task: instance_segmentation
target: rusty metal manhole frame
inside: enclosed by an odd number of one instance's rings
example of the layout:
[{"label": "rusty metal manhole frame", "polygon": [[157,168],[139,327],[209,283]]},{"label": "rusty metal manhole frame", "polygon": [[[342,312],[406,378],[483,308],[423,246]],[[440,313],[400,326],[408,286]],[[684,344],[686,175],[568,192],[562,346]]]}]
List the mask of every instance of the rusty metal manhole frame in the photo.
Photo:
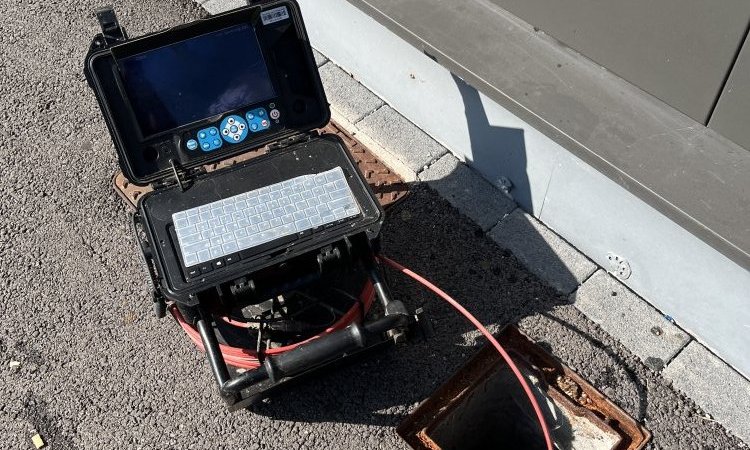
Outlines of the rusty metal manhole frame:
[{"label": "rusty metal manhole frame", "polygon": [[[320,130],[322,133],[335,134],[341,137],[344,141],[348,150],[356,162],[358,167],[375,193],[383,207],[388,207],[401,200],[409,193],[409,187],[407,183],[374,155],[370,150],[336,123],[332,121]],[[120,170],[113,176],[113,186],[118,195],[123,199],[130,209],[134,210],[139,199],[152,190],[150,185],[137,185],[128,180]],[[204,166],[208,172],[221,169],[248,160],[266,153],[268,147],[261,147],[222,161]]]},{"label": "rusty metal manhole frame", "polygon": [[[586,381],[528,338],[513,325],[504,327],[498,338],[522,370],[540,376],[543,391],[558,404],[565,407],[567,411],[579,417],[584,417],[600,428],[614,431],[621,439],[614,450],[642,450],[651,438],[651,433]],[[474,388],[492,371],[497,369],[498,364],[504,364],[494,347],[486,345],[398,426],[397,433],[415,450],[441,450],[440,446],[431,439],[430,434],[466,396]]]}]

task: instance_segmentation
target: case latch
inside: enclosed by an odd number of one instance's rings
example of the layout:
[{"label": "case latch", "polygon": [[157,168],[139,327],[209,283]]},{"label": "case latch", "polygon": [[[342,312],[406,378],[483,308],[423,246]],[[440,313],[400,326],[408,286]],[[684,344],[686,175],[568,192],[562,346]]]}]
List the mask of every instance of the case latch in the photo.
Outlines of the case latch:
[{"label": "case latch", "polygon": [[112,5],[99,8],[94,11],[102,30],[102,36],[104,40],[103,44],[107,47],[119,42],[124,41],[128,39],[126,31],[120,25]]},{"label": "case latch", "polygon": [[297,134],[275,142],[268,145],[268,151],[270,152],[284,148],[303,142],[309,141],[312,137],[320,135],[317,131],[314,130],[309,132]]}]

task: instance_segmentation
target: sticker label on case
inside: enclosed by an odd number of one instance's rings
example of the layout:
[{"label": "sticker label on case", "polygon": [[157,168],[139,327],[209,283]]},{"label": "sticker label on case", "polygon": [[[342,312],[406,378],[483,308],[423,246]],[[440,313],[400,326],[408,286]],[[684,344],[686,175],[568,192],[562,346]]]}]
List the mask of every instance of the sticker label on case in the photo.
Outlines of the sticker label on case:
[{"label": "sticker label on case", "polygon": [[263,25],[271,24],[289,18],[289,14],[286,6],[282,6],[270,10],[261,12],[261,17]]}]

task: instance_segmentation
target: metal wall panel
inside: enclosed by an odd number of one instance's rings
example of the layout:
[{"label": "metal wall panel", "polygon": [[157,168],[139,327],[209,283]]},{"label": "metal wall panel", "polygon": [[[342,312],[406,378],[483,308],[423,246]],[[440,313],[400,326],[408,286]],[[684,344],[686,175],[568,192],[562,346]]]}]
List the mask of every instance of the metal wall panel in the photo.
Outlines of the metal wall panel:
[{"label": "metal wall panel", "polygon": [[[606,253],[612,251],[627,258],[635,272],[624,283],[663,312],[671,314],[700,340],[746,376],[750,375],[747,323],[750,312],[746,309],[750,287],[750,272],[731,261],[630,192],[628,183],[610,179],[534,128],[532,119],[522,120],[498,100],[482,94],[476,96],[456,80],[447,69],[424,55],[423,50],[441,59],[442,55],[420,38],[430,30],[447,39],[453,37],[449,22],[441,22],[435,0],[410,1],[380,0],[398,10],[409,5],[420,19],[419,24],[403,32],[414,41],[409,45],[345,0],[300,0],[313,45],[419,126],[494,183],[500,175],[510,177],[515,187],[511,192],[515,197],[524,186],[529,192],[517,199],[566,239],[601,264],[606,263]],[[501,162],[476,155],[488,154],[480,143],[490,143],[499,127],[523,129],[526,156],[522,166],[518,158]],[[532,74],[547,74],[538,63],[538,47],[528,44],[528,38],[514,39],[512,35],[493,36],[482,27],[464,27],[492,42],[519,49],[526,59],[504,58],[508,68]],[[636,107],[637,117],[645,116],[646,124],[659,123],[662,130],[636,128],[648,144],[651,136],[670,135],[682,125],[653,110]],[[647,156],[676,146],[670,142],[658,141],[642,150],[641,161],[651,162]],[[479,117],[486,139],[476,135],[472,137],[470,122],[476,122],[478,116],[467,111],[483,111],[485,118]],[[693,138],[701,144],[700,154],[712,153],[713,140],[699,133]],[[624,92],[624,98],[633,98],[628,87],[615,84],[608,92]],[[464,4],[446,0],[443,4],[466,11]],[[555,70],[554,75],[565,84],[574,82]],[[464,56],[475,56],[475,49],[463,46]],[[636,151],[609,143],[624,154]],[[583,85],[594,91],[597,84],[587,79]],[[681,146],[679,152],[692,154],[691,146]],[[742,208],[733,208],[734,214],[744,218]],[[608,126],[610,136],[623,130]],[[742,160],[733,165],[744,174]],[[690,119],[670,111],[687,123]],[[508,24],[491,30],[507,30]],[[521,92],[534,92],[521,85]],[[479,16],[489,20],[492,13]],[[593,117],[602,115],[597,107]],[[395,30],[401,24],[390,23]],[[689,176],[679,180],[691,181]]]},{"label": "metal wall panel", "polygon": [[746,41],[717,104],[716,108],[709,122],[709,126],[750,151],[750,39],[746,39]]},{"label": "metal wall panel", "polygon": [[701,123],[705,124],[744,35],[750,19],[750,2],[746,0],[707,1],[703,0],[640,0],[618,1],[584,0],[489,0],[550,35]]}]

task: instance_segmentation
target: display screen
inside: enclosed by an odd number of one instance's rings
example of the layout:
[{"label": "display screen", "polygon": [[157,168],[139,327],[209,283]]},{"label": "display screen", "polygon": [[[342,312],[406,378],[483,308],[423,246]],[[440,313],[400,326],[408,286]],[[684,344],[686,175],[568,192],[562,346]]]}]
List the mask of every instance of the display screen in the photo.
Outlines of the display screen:
[{"label": "display screen", "polygon": [[118,64],[126,93],[144,135],[149,136],[275,97],[275,93],[254,29],[247,23],[189,39],[121,59]]}]

